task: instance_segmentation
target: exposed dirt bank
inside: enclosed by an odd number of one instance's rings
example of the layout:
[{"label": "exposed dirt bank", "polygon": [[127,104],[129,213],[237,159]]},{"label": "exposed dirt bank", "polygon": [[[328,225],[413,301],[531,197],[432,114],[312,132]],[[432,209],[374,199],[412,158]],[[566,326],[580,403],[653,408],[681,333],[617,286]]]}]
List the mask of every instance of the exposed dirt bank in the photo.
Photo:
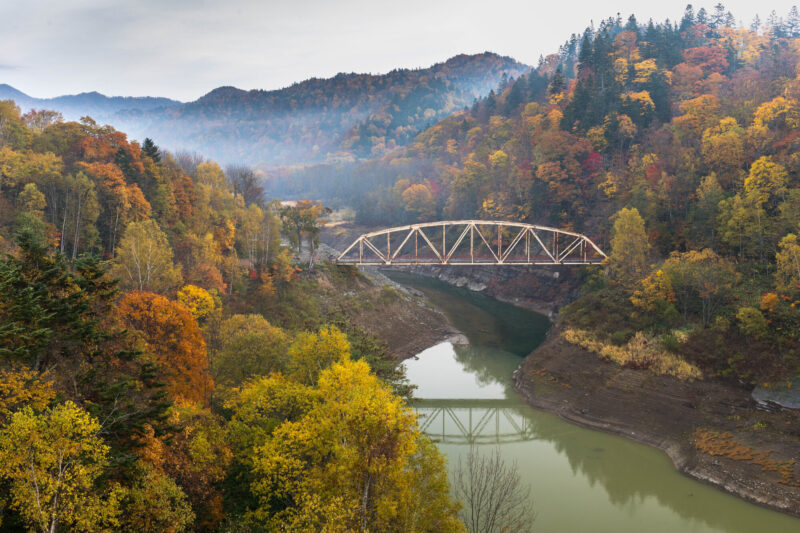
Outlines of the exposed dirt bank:
[{"label": "exposed dirt bank", "polygon": [[[717,382],[701,381],[690,383],[640,370],[633,370],[603,361],[598,356],[561,340],[558,329],[554,329],[543,344],[527,357],[515,375],[516,387],[533,407],[554,413],[572,423],[620,435],[664,450],[681,473],[756,503],[800,517],[800,467],[794,463],[800,461],[800,414],[796,411],[765,412],[756,409],[749,390]],[[721,434],[719,439],[703,442],[701,438]]]},{"label": "exposed dirt bank", "polygon": [[376,336],[380,340],[384,341],[398,360],[406,359],[440,342],[447,340],[456,344],[466,344],[466,337],[454,327],[443,313],[431,306],[420,292],[398,285],[375,270],[365,269],[361,271],[365,276],[349,296],[350,302],[342,309],[352,323]]}]

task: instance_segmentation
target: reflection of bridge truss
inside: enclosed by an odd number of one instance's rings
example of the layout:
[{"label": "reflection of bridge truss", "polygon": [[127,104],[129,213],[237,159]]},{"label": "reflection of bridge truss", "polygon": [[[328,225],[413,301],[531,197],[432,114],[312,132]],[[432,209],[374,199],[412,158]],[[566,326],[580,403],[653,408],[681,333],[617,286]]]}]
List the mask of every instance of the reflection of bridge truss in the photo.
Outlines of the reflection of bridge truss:
[{"label": "reflection of bridge truss", "polygon": [[531,421],[518,411],[518,403],[507,400],[444,400],[416,400],[413,405],[420,418],[420,430],[429,437],[443,443],[458,444],[485,444],[530,441],[536,437]]},{"label": "reflection of bridge truss", "polygon": [[360,235],[339,257],[337,262],[364,265],[407,265],[428,264],[451,265],[567,265],[599,264],[606,256],[589,238],[581,234],[548,227],[514,222],[469,220],[423,223],[386,229]]}]

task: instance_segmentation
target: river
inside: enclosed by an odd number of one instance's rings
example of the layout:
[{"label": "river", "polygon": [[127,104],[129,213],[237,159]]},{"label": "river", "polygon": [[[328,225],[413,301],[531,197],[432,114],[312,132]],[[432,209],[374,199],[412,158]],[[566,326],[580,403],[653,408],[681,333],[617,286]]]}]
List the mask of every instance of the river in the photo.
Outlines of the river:
[{"label": "river", "polygon": [[418,387],[415,393],[421,426],[447,456],[450,467],[469,450],[469,442],[475,442],[481,451],[498,447],[504,460],[516,463],[524,482],[530,484],[536,517],[534,528],[536,532],[686,532],[775,533],[800,531],[800,520],[752,504],[681,475],[662,451],[615,436],[575,426],[550,414],[529,408],[513,386],[512,374],[527,353],[541,343],[551,323],[544,316],[429,278],[393,271],[387,275],[395,281],[423,292],[470,340],[469,346],[456,346],[446,342],[427,349],[405,363],[409,380]]}]

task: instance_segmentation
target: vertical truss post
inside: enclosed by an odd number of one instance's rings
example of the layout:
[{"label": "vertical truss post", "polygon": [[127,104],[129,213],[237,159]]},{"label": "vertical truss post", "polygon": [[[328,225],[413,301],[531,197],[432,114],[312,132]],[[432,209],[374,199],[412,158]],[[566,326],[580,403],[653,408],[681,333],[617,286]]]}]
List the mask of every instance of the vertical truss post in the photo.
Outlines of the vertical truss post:
[{"label": "vertical truss post", "polygon": [[527,263],[530,263],[530,231],[531,231],[528,227],[525,231],[526,245],[526,251]]},{"label": "vertical truss post", "polygon": [[474,224],[470,224],[470,252],[471,264],[474,264]]}]

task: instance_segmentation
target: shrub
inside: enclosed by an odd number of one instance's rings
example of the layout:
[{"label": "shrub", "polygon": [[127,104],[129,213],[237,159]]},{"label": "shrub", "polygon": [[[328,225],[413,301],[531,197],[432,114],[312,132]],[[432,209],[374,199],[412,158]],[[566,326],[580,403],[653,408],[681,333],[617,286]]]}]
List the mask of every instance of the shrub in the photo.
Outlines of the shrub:
[{"label": "shrub", "polygon": [[641,332],[637,332],[624,346],[615,346],[598,339],[591,333],[583,330],[573,329],[566,329],[561,335],[566,341],[598,354],[604,359],[614,362],[622,366],[639,369],[647,369],[658,375],[670,375],[683,380],[702,379],[702,372],[696,367],[674,354],[667,352],[661,347],[656,339]]}]

